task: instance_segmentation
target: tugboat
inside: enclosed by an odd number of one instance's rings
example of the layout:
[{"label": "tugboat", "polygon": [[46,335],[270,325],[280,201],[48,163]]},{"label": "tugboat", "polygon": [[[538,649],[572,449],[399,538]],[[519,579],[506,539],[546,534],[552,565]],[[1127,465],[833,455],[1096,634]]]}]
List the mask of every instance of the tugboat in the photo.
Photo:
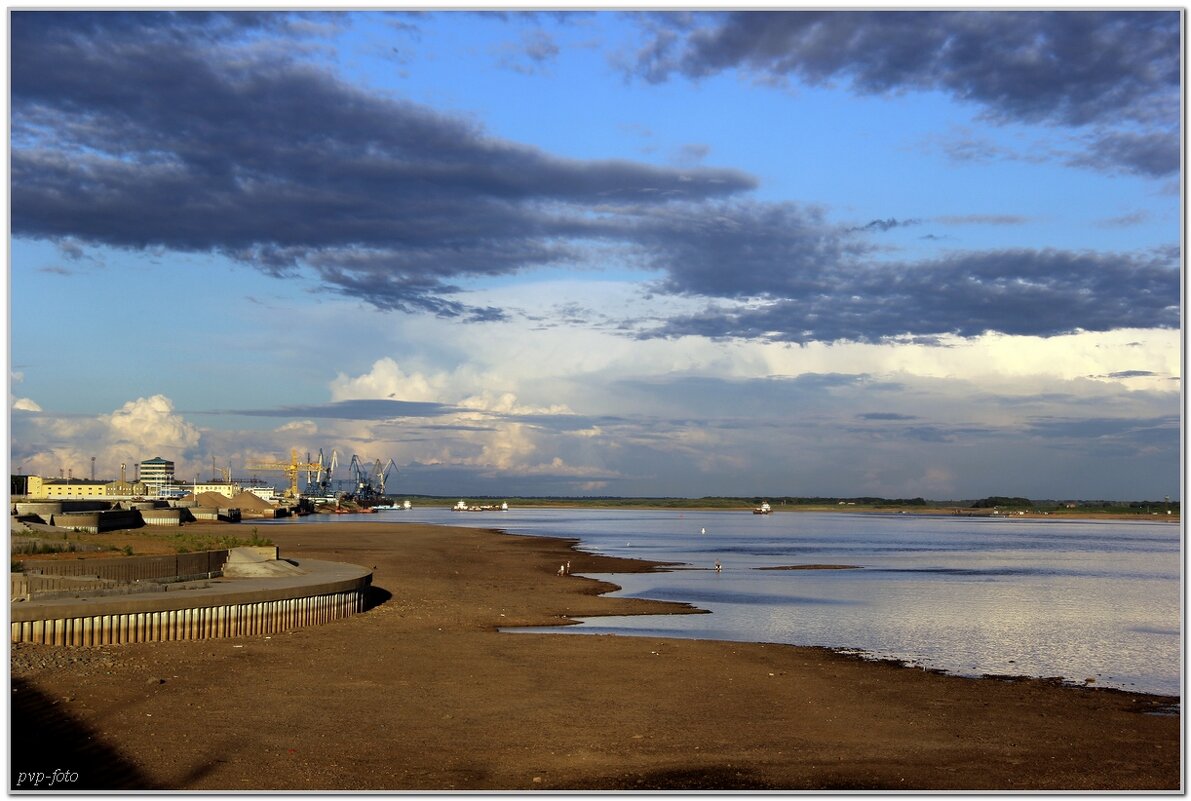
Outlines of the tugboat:
[{"label": "tugboat", "polygon": [[493,511],[508,511],[508,503],[504,502],[499,506],[494,504],[468,505],[463,499],[452,507],[452,511],[465,511],[470,512]]},{"label": "tugboat", "polygon": [[373,509],[379,511],[408,510],[412,508],[412,504],[408,499],[399,504],[394,502],[388,502],[377,504],[371,507]]},{"label": "tugboat", "polygon": [[767,501],[764,501],[760,506],[753,509],[753,514],[760,515],[767,515],[771,513],[771,508]]}]

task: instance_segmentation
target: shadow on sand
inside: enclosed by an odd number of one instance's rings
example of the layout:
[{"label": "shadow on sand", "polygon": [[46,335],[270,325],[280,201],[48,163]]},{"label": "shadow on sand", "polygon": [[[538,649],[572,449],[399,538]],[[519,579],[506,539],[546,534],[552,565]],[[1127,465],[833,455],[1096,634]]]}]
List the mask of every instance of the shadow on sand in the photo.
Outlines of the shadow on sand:
[{"label": "shadow on sand", "polygon": [[369,585],[364,591],[364,596],[363,611],[368,611],[387,602],[393,597],[392,593],[380,587],[373,585]]},{"label": "shadow on sand", "polygon": [[137,790],[154,789],[148,778],[114,748],[105,743],[95,730],[66,712],[57,702],[23,679],[13,678],[11,682],[10,729],[11,734],[10,791],[42,791],[65,794],[86,790]]}]

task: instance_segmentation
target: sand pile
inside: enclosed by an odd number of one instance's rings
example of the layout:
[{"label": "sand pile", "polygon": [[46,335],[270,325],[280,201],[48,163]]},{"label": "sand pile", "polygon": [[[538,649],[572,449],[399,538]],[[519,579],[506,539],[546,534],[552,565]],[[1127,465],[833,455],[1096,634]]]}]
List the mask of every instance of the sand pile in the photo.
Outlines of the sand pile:
[{"label": "sand pile", "polygon": [[222,508],[229,508],[234,506],[232,499],[218,492],[210,491],[197,494],[197,497],[192,494],[186,496],[181,500],[195,502],[198,506],[217,509]]},{"label": "sand pile", "polygon": [[217,492],[211,491],[198,494],[197,499],[192,495],[186,495],[181,500],[195,502],[199,507],[217,509],[236,508],[246,511],[263,511],[275,509],[273,505],[251,492],[242,492],[231,498]]},{"label": "sand pile", "polygon": [[246,491],[238,494],[228,502],[225,497],[226,505],[232,508],[238,508],[244,511],[263,511],[275,509],[274,505],[254,494]]}]

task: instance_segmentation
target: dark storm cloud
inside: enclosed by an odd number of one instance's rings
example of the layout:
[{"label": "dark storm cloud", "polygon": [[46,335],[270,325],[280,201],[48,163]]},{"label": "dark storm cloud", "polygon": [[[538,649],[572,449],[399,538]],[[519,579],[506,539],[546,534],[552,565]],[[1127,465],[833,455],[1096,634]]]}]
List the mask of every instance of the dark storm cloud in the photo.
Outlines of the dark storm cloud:
[{"label": "dark storm cloud", "polygon": [[[588,416],[568,414],[512,414],[477,410],[434,402],[419,402],[388,399],[357,399],[320,404],[290,405],[261,409],[245,409],[187,412],[191,414],[206,414],[280,418],[308,418],[387,422],[400,420],[405,427],[418,418],[436,418],[459,414],[479,415],[499,422],[524,424],[560,432],[587,430],[599,426],[613,426],[625,423],[627,419],[614,416]],[[460,423],[440,424],[417,424],[418,429],[473,431],[497,431],[492,425]]]},{"label": "dark storm cloud", "polygon": [[643,247],[644,264],[667,273],[658,286],[665,292],[723,297],[749,297],[761,295],[802,295],[824,291],[835,279],[832,272],[873,249],[871,245],[849,234],[846,229],[828,224],[823,208],[787,203],[754,203],[741,201],[729,203],[706,203],[696,210],[684,204],[637,210],[631,223],[633,239]]},{"label": "dark storm cloud", "polygon": [[1070,163],[1080,166],[1087,166],[1108,171],[1116,170],[1121,172],[1154,178],[1178,174],[1181,153],[1178,148],[1171,146],[1171,135],[1165,131],[1150,131],[1142,133],[1121,131],[1104,133],[1096,136],[1090,141],[1087,153],[1073,157]]},{"label": "dark storm cloud", "polygon": [[841,430],[867,440],[880,441],[892,441],[903,440],[918,443],[960,443],[1002,438],[1011,433],[1009,428],[961,423],[936,423],[922,422],[922,417],[892,413],[857,414],[856,418],[868,422],[881,422],[880,426],[852,425],[842,425]]},{"label": "dark storm cloud", "polygon": [[524,41],[524,53],[532,61],[539,64],[552,60],[558,56],[560,49],[551,36],[542,30],[538,29],[525,34]]},{"label": "dark storm cloud", "polygon": [[613,199],[646,207],[729,195],[756,186],[755,179],[735,170],[703,168],[667,169],[623,161],[575,161],[490,137],[476,126],[417,105],[358,90],[283,50],[284,41],[238,33],[283,30],[287,14],[76,14],[60,12],[12,13],[12,227],[15,235],[123,247],[223,253],[280,276],[310,266],[332,290],[389,308],[490,318],[496,313],[443,300],[453,277],[497,274],[576,259],[591,205]]},{"label": "dark storm cloud", "polygon": [[545,71],[561,52],[553,38],[542,29],[538,28],[523,33],[519,42],[505,44],[497,48],[497,66],[527,75]]},{"label": "dark storm cloud", "polygon": [[648,81],[660,83],[675,73],[697,79],[737,67],[770,80],[795,79],[813,86],[846,80],[858,94],[880,94],[905,90],[942,91],[982,106],[991,119],[1072,126],[1135,124],[1150,129],[1138,136],[1121,131],[1101,134],[1083,163],[1106,169],[1123,169],[1149,175],[1174,175],[1179,165],[1178,111],[1181,72],[1180,17],[1179,11],[1029,10],[973,11],[743,11],[701,17],[702,24],[692,25],[688,15],[668,26],[660,14],[649,17],[649,38],[638,54],[635,72]]},{"label": "dark storm cloud", "polygon": [[1149,220],[1151,215],[1148,211],[1141,210],[1134,212],[1095,221],[1095,225],[1104,228],[1127,228],[1143,224]]},{"label": "dark storm cloud", "polygon": [[304,417],[333,419],[381,421],[400,418],[414,418],[437,417],[458,413],[462,410],[457,407],[433,402],[418,402],[382,399],[364,399],[334,402],[325,404],[284,406],[271,409],[225,410],[206,412],[188,412],[194,414],[210,414],[286,418]]},{"label": "dark storm cloud", "polygon": [[[762,289],[767,302],[742,308],[712,303],[703,313],[672,318],[657,328],[639,333],[646,338],[690,335],[758,339],[804,343],[814,341],[883,341],[910,333],[951,334],[969,338],[993,331],[1009,334],[1051,336],[1081,331],[1105,331],[1123,327],[1179,327],[1179,264],[1121,255],[1056,251],[1008,250],[954,254],[938,261],[913,264],[850,264],[829,272],[813,269],[784,273],[732,273],[745,297],[747,289]],[[692,293],[704,291],[704,271],[695,268],[687,285]],[[676,272],[669,281],[680,284],[686,273]]]},{"label": "dark storm cloud", "polygon": [[1094,446],[1105,445],[1130,449],[1153,448],[1178,449],[1180,440],[1180,418],[1175,416],[1138,419],[1102,418],[1074,418],[1048,417],[1031,419],[1026,426],[1027,433],[1057,443]]},{"label": "dark storm cloud", "polygon": [[914,219],[904,220],[898,220],[894,218],[880,219],[873,220],[862,226],[856,226],[847,230],[850,232],[885,232],[899,227],[912,226],[920,224],[921,220]]},{"label": "dark storm cloud", "polygon": [[1007,226],[1027,224],[1031,218],[1020,215],[998,214],[970,214],[968,215],[946,215],[937,217],[932,221],[946,225],[1002,225]]},{"label": "dark storm cloud", "polygon": [[[743,337],[792,342],[905,338],[927,343],[940,334],[976,335],[988,331],[1041,335],[1077,330],[1178,325],[1178,248],[1166,263],[1137,257],[1028,250],[959,254],[921,265],[872,262],[872,234],[919,221],[892,217],[851,228],[829,222],[825,209],[809,204],[760,202],[741,197],[758,183],[741,171],[702,167],[664,168],[626,161],[575,161],[490,136],[466,119],[351,86],[304,58],[320,41],[311,31],[338,24],[337,14],[213,13],[12,12],[11,19],[11,223],[14,236],[52,240],[68,250],[91,246],[220,254],[279,277],[313,273],[328,290],[378,307],[477,321],[504,319],[507,311],[454,298],[465,279],[598,261],[655,270],[654,291],[709,299],[706,313],[664,320],[641,336]],[[668,29],[688,51],[707,33],[704,15],[681,15],[682,24]],[[797,14],[771,16],[771,37],[784,41]],[[852,15],[864,40],[885,15]],[[1014,225],[1024,219],[1005,216],[941,220]],[[1141,117],[1125,99],[1112,95],[1120,113]],[[1073,116],[1088,98],[1071,98],[1064,115]],[[1104,57],[1114,63],[1125,58],[1111,42]],[[713,15],[727,32],[738,17]],[[1123,86],[1137,87],[1135,71],[1124,71]],[[648,14],[660,25],[674,15]],[[941,31],[940,16],[923,17]]]},{"label": "dark storm cloud", "polygon": [[629,422],[627,418],[615,416],[589,416],[569,414],[507,414],[496,412],[484,412],[485,416],[497,418],[505,422],[529,425],[558,432],[579,431],[588,430],[593,428],[620,425]]},{"label": "dark storm cloud", "polygon": [[854,398],[865,398],[864,403],[877,406],[888,405],[890,395],[905,390],[902,383],[874,379],[871,375],[862,373],[806,373],[794,377],[774,376],[763,378],[727,378],[708,376],[668,376],[618,380],[611,389],[617,397],[660,412],[666,419],[654,419],[645,428],[656,435],[668,426],[702,429],[712,426],[732,426],[734,421],[745,421],[745,428],[755,429],[760,421],[801,424],[812,410],[834,411]]}]

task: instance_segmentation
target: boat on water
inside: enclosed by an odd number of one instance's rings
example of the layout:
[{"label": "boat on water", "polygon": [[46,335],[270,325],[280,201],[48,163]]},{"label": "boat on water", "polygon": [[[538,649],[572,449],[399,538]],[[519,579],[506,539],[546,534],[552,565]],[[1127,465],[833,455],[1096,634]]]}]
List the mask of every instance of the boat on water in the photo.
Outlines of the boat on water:
[{"label": "boat on water", "polygon": [[399,504],[393,503],[379,504],[372,507],[371,508],[378,511],[403,510],[408,510],[412,508],[412,503],[408,500],[406,500]]},{"label": "boat on water", "polygon": [[760,506],[753,509],[753,514],[762,515],[766,515],[770,514],[772,510],[770,506],[767,501],[762,503]]},{"label": "boat on water", "polygon": [[495,504],[470,505],[463,500],[460,500],[452,507],[452,511],[465,511],[470,512],[493,511],[507,511],[509,507],[507,502],[502,502],[499,506]]}]

